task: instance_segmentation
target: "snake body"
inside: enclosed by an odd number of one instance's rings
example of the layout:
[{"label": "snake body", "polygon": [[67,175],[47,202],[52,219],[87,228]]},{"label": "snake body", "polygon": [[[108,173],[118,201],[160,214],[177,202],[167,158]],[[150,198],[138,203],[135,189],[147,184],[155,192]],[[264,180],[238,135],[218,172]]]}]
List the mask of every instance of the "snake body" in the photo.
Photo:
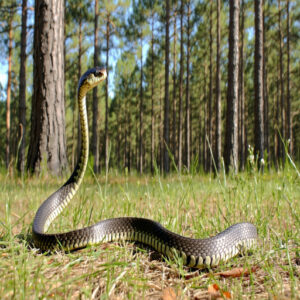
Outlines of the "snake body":
[{"label": "snake body", "polygon": [[182,258],[183,264],[192,267],[202,268],[204,266],[213,266],[218,265],[220,261],[225,261],[239,253],[246,251],[256,243],[257,239],[257,229],[252,223],[240,223],[233,225],[215,236],[205,239],[194,239],[181,236],[170,231],[157,222],[147,219],[142,218],[126,217],[103,220],[91,226],[76,230],[64,233],[47,234],[46,232],[52,222],[63,210],[68,204],[78,190],[81,183],[87,166],[89,149],[87,113],[86,110],[86,93],[106,78],[106,69],[97,67],[89,70],[81,77],[78,86],[78,101],[81,129],[81,148],[78,162],[72,174],[66,183],[43,202],[37,211],[33,223],[33,237],[35,245],[43,251],[52,251],[56,249],[61,249],[68,251],[85,247],[91,244],[96,244],[104,242],[123,240],[134,241],[140,242],[151,247],[170,258],[178,257]]}]

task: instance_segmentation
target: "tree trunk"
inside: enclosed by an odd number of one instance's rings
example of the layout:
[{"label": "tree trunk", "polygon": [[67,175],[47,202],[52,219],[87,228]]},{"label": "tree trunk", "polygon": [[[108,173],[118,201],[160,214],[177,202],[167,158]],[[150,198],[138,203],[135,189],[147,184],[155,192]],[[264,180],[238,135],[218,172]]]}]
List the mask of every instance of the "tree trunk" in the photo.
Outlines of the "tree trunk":
[{"label": "tree trunk", "polygon": [[209,62],[210,60],[209,69],[209,89],[208,110],[209,108],[208,115],[209,113],[208,122],[208,139],[209,147],[207,148],[208,154],[207,152],[208,162],[208,170],[210,173],[212,166],[212,159],[211,150],[213,146],[212,143],[212,122],[213,116],[212,112],[213,92],[213,74],[212,76],[213,68],[212,55],[213,50],[212,43],[213,45],[212,26],[212,0],[210,0],[210,17],[209,24],[210,22],[209,29],[209,52],[210,50],[209,57]]},{"label": "tree trunk", "polygon": [[[263,26],[263,87],[264,107],[264,141],[265,149],[267,153],[268,161],[266,161],[268,169],[270,169],[270,150],[269,131],[269,94],[268,89],[269,91],[268,80],[268,74],[267,70],[268,58],[266,43],[266,29],[264,24]],[[263,13],[263,21],[265,25],[265,17],[264,10]]]},{"label": "tree trunk", "polygon": [[[79,19],[79,23],[78,28],[79,26],[78,35],[78,50],[77,65],[78,69],[77,76],[77,81],[78,83],[82,74],[81,66],[82,50],[82,21],[83,20]],[[81,128],[79,112],[80,111],[76,110],[77,114],[77,128],[78,132],[77,143],[77,149],[76,158],[78,161],[80,151],[81,143]],[[75,84],[75,89],[77,93],[77,84]]]},{"label": "tree trunk", "polygon": [[162,93],[163,87],[162,83],[162,79],[160,76],[159,81],[159,109],[160,107],[159,113],[160,111],[159,118],[159,126],[158,130],[159,138],[159,155],[160,171],[163,172],[163,167],[164,153],[164,149],[163,130],[163,114]]},{"label": "tree trunk", "polygon": [[164,143],[163,147],[164,151],[163,168],[165,173],[169,173],[170,166],[169,165],[169,154],[168,152],[170,148],[169,145],[169,33],[170,11],[170,0],[165,0],[166,6],[166,24],[165,31],[166,29],[165,46],[165,89],[164,110]]},{"label": "tree trunk", "polygon": [[228,66],[228,79],[227,100],[226,123],[225,147],[224,152],[224,160],[227,173],[231,166],[235,172],[237,172],[238,166],[238,143],[237,134],[238,136],[237,127],[237,115],[238,93],[238,78],[239,44],[239,0],[230,0],[230,9],[229,32],[229,43]]},{"label": "tree trunk", "polygon": [[239,148],[240,166],[240,170],[244,170],[246,158],[247,149],[246,140],[246,136],[245,113],[245,102],[244,79],[244,32],[245,10],[245,5],[244,0],[242,0],[241,5],[241,14],[240,43],[239,66],[239,122]]},{"label": "tree trunk", "polygon": [[65,131],[64,84],[64,62],[63,58],[64,36],[64,0],[52,0],[46,1],[36,0],[35,5],[34,49],[34,89],[32,102],[31,129],[27,166],[31,172],[39,172],[42,168],[47,167],[49,171],[55,174],[60,174],[67,166]]},{"label": "tree trunk", "polygon": [[154,136],[155,131],[154,124],[155,126],[154,106],[154,16],[152,12],[152,26],[151,45],[151,172],[153,175],[154,171],[154,167],[155,143],[155,134]]},{"label": "tree trunk", "polygon": [[220,52],[221,44],[221,39],[220,18],[220,7],[221,5],[220,0],[217,0],[217,44],[216,65],[216,109],[215,107],[216,113],[216,128],[215,143],[216,147],[215,156],[215,160],[217,171],[219,171],[221,167],[221,112],[221,75],[220,64],[221,50]]},{"label": "tree trunk", "polygon": [[13,32],[12,24],[13,18],[13,14],[11,11],[9,18],[8,39],[9,39],[8,46],[8,75],[7,88],[6,95],[7,93],[6,110],[6,168],[10,167],[9,166],[10,160],[10,135],[11,115],[11,89],[12,57],[12,52]]},{"label": "tree trunk", "polygon": [[[126,153],[127,158],[127,162],[126,166],[128,170],[129,174],[131,170],[131,159],[132,155],[131,150],[132,150],[131,143],[131,130],[132,132],[131,123],[131,116],[129,112],[130,110],[130,102],[126,100],[126,106],[125,110],[127,121],[127,126],[128,130],[125,132],[127,132],[126,137],[128,141],[127,142],[127,155]],[[127,105],[128,102],[128,107]]]},{"label": "tree trunk", "polygon": [[277,61],[277,65],[276,90],[276,106],[274,105],[276,108],[276,113],[274,114],[275,118],[274,123],[275,127],[274,134],[274,160],[275,168],[278,169],[280,161],[281,154],[280,153],[281,150],[280,147],[281,144],[279,131],[280,125],[280,80],[279,69],[280,69],[279,65],[279,61]]},{"label": "tree trunk", "polygon": [[139,173],[142,174],[143,172],[143,44],[142,40],[143,38],[141,33],[141,55],[140,62],[141,66],[140,81],[140,102],[139,121],[140,125],[139,132]]},{"label": "tree trunk", "polygon": [[[94,159],[93,169],[96,174],[100,172],[99,163],[99,152],[98,131],[98,98],[97,93],[98,89],[96,86],[93,90],[93,109],[92,130],[92,152]],[[100,54],[98,42],[98,20],[99,16],[98,9],[98,0],[95,0],[94,11],[95,9],[94,24],[94,66],[98,66],[99,62],[99,56]]]},{"label": "tree trunk", "polygon": [[262,4],[262,0],[254,0],[255,6],[255,55],[254,78],[254,88],[255,92],[254,111],[255,126],[254,137],[255,142],[254,151],[255,155],[258,160],[258,165],[259,169],[263,171],[264,163],[263,161],[264,157],[264,121],[263,114],[264,110],[263,87],[263,23]]},{"label": "tree trunk", "polygon": [[205,172],[209,171],[208,170],[207,155],[208,153],[207,148],[208,150],[206,135],[207,137],[207,125],[208,121],[207,108],[207,98],[208,100],[207,93],[207,65],[205,62],[204,69],[204,88],[203,92],[204,98],[204,113],[203,124],[204,122],[203,129],[202,141],[203,147],[203,167]]},{"label": "tree trunk", "polygon": [[284,147],[285,137],[285,113],[284,92],[284,88],[283,67],[283,48],[281,20],[281,3],[280,5],[281,0],[278,0],[278,12],[279,10],[278,16],[279,20],[278,21],[279,47],[280,45],[279,51],[279,55],[280,63],[279,61],[280,73],[280,110],[281,114],[280,117],[281,121],[280,132],[281,137],[279,139],[280,154],[279,154],[282,161],[282,166],[284,166],[285,162],[285,151]]},{"label": "tree trunk", "polygon": [[26,124],[26,61],[27,57],[26,53],[26,49],[27,21],[27,0],[22,0],[22,19],[21,42],[20,64],[19,83],[20,81],[19,88],[19,137],[20,143],[18,149],[18,154],[17,169],[22,175],[25,167],[25,150]]},{"label": "tree trunk", "polygon": [[191,15],[190,6],[190,1],[188,0],[187,3],[187,55],[187,59],[186,63],[187,69],[186,90],[186,112],[185,133],[185,143],[186,149],[185,153],[186,157],[186,167],[189,172],[190,168],[190,118],[190,88],[189,84],[190,70],[190,65],[189,67],[190,61],[190,13]]},{"label": "tree trunk", "polygon": [[182,167],[182,117],[183,111],[182,113],[183,91],[183,57],[184,53],[183,44],[183,25],[184,5],[184,0],[181,0],[180,17],[180,68],[179,89],[179,111],[178,132],[178,170],[181,171]]},{"label": "tree trunk", "polygon": [[108,91],[109,71],[109,51],[110,33],[109,29],[110,23],[110,15],[108,12],[106,23],[106,69],[107,75],[105,89],[105,167],[106,173],[108,172],[109,162],[109,145],[108,126]]},{"label": "tree trunk", "polygon": [[287,45],[286,43],[287,49],[287,99],[286,98],[287,105],[287,112],[286,116],[287,122],[287,133],[286,137],[288,141],[288,150],[290,155],[292,156],[293,154],[293,141],[292,128],[291,107],[290,85],[290,13],[289,15],[290,1],[288,0],[287,0],[286,6],[287,4]]},{"label": "tree trunk", "polygon": [[174,28],[174,33],[173,52],[173,109],[172,132],[172,152],[176,162],[177,158],[177,154],[176,139],[176,105],[177,107],[176,98],[176,90],[177,92],[176,83],[176,64],[177,66],[176,57],[177,35],[177,19],[176,6],[174,9],[174,24],[173,22]]}]

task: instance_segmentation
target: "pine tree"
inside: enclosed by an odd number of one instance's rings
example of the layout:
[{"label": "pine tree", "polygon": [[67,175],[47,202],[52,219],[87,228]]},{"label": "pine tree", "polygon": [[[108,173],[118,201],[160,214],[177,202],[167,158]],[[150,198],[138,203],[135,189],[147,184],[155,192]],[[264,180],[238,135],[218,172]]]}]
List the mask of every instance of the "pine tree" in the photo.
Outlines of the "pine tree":
[{"label": "pine tree", "polygon": [[238,70],[239,50],[238,46],[239,40],[239,0],[230,0],[229,4],[230,6],[229,33],[229,43],[228,66],[228,78],[227,101],[226,124],[225,149],[224,158],[225,165],[227,172],[231,166],[236,173],[238,168],[237,133],[237,118],[238,84]]},{"label": "pine tree", "polygon": [[[64,27],[64,1],[60,0],[56,0],[48,1],[46,6],[42,4],[37,0],[35,14],[34,43],[34,91],[32,104],[32,108],[30,141],[28,153],[27,168],[32,172],[39,172],[44,166],[41,162],[46,161],[48,170],[56,174],[60,173],[67,167],[65,132],[64,85],[64,68],[63,53],[64,37],[63,33]],[[56,12],[54,17],[54,11]]]}]

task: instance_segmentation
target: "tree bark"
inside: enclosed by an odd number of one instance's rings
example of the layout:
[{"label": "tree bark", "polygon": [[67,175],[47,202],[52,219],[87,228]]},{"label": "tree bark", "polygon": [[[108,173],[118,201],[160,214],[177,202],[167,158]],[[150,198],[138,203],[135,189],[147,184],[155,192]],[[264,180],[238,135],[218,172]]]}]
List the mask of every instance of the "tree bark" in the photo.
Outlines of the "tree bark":
[{"label": "tree bark", "polygon": [[170,148],[169,145],[169,90],[169,33],[170,11],[170,2],[171,1],[167,0],[165,1],[166,5],[166,24],[165,28],[166,32],[165,43],[165,89],[164,110],[164,133],[163,131],[164,139],[164,143],[163,147],[164,151],[163,165],[163,169],[165,173],[169,173],[170,166],[169,165],[169,154],[168,152]]},{"label": "tree bark", "polygon": [[154,126],[155,124],[154,105],[154,15],[152,10],[152,26],[151,45],[151,172],[153,175],[154,171],[154,159],[155,151],[155,130]]},{"label": "tree bark", "polygon": [[221,50],[220,52],[221,44],[221,39],[220,18],[220,0],[217,0],[217,44],[216,65],[216,103],[216,128],[215,143],[216,147],[215,156],[215,160],[217,171],[219,171],[221,167],[221,113],[221,75],[220,64]]},{"label": "tree bark", "polygon": [[266,34],[265,21],[264,23],[265,17],[265,13],[263,10],[263,23],[264,21],[263,30],[263,86],[264,108],[264,142],[265,150],[267,153],[268,161],[266,161],[268,169],[270,169],[271,164],[270,163],[270,151],[269,130],[269,95],[268,76],[268,72],[267,68],[268,60],[268,54],[266,44]]},{"label": "tree bark", "polygon": [[182,167],[182,119],[183,111],[182,113],[183,91],[183,57],[184,53],[183,44],[183,25],[184,5],[184,0],[181,0],[180,15],[180,67],[179,88],[179,111],[178,132],[178,170],[181,171]]},{"label": "tree bark", "polygon": [[286,43],[287,49],[287,98],[286,100],[287,104],[287,112],[286,116],[287,122],[287,133],[286,137],[288,141],[288,150],[290,155],[292,156],[293,154],[293,139],[292,126],[291,109],[291,105],[290,84],[290,12],[289,14],[290,8],[290,1],[288,0],[286,1],[287,11],[287,45]]},{"label": "tree bark", "polygon": [[208,145],[206,137],[207,135],[207,130],[208,116],[207,111],[208,103],[207,98],[208,100],[207,93],[207,65],[205,62],[204,69],[204,88],[203,92],[204,98],[204,105],[203,130],[202,140],[203,148],[203,167],[205,172],[209,171],[208,170],[207,156],[208,152]]},{"label": "tree bark", "polygon": [[109,162],[109,144],[108,125],[108,93],[109,73],[109,51],[110,33],[109,29],[110,23],[110,15],[108,12],[106,23],[106,69],[107,75],[105,87],[105,167],[106,173],[108,172]]},{"label": "tree bark", "polygon": [[139,120],[140,124],[139,133],[139,173],[142,174],[143,172],[143,40],[142,42],[143,38],[141,33],[141,54],[140,63],[141,67],[140,78],[140,101]]},{"label": "tree bark", "polygon": [[174,9],[174,21],[173,26],[174,24],[173,31],[174,30],[173,55],[173,104],[173,109],[172,132],[172,152],[176,162],[177,158],[177,154],[176,139],[176,105],[177,107],[176,98],[176,90],[177,92],[176,83],[176,69],[177,63],[176,58],[177,38],[177,19],[176,6]]},{"label": "tree bark", "polygon": [[22,175],[25,167],[25,147],[26,143],[25,139],[26,135],[26,61],[27,57],[26,53],[26,49],[27,21],[27,0],[22,0],[22,18],[21,41],[20,65],[19,79],[19,83],[20,81],[19,88],[19,137],[20,143],[18,149],[18,154],[17,169]]},{"label": "tree bark", "polygon": [[[77,67],[77,71],[78,69],[77,76],[77,81],[78,83],[82,74],[81,66],[82,50],[82,20],[80,17],[78,27],[78,48]],[[76,160],[78,160],[80,151],[81,143],[81,128],[79,112],[80,111],[76,110],[77,114],[77,131],[78,129],[77,145]],[[77,83],[75,86],[76,92],[77,90]]]},{"label": "tree bark", "polygon": [[241,19],[240,38],[240,42],[239,65],[239,119],[239,148],[240,166],[240,170],[244,170],[246,158],[247,149],[246,136],[245,111],[245,102],[244,79],[244,33],[245,11],[245,5],[244,0],[242,0],[241,5]]},{"label": "tree bark", "polygon": [[32,172],[39,172],[42,168],[47,167],[49,171],[55,174],[60,174],[67,166],[65,131],[64,85],[64,57],[63,53],[64,41],[64,0],[35,0],[35,7],[34,47],[34,88],[32,104],[30,144],[28,154],[27,168]]},{"label": "tree bark", "polygon": [[[92,152],[94,159],[93,169],[96,174],[100,172],[99,163],[99,152],[98,131],[98,97],[97,95],[98,89],[96,86],[93,90],[93,109],[92,130]],[[99,16],[98,9],[98,0],[95,0],[94,11],[95,9],[94,22],[94,66],[98,66],[99,62],[99,58],[100,52],[99,54],[98,33],[99,29],[98,28],[98,20]]]},{"label": "tree bark", "polygon": [[212,143],[212,122],[213,116],[212,112],[213,92],[213,74],[212,76],[213,68],[213,64],[212,60],[213,52],[212,54],[213,50],[212,44],[213,46],[212,26],[212,0],[210,0],[210,4],[209,29],[209,52],[210,50],[209,57],[209,62],[210,60],[209,69],[209,87],[208,112],[209,115],[208,120],[208,137],[207,135],[209,146],[207,149],[208,153],[207,154],[208,159],[207,163],[208,163],[207,168],[210,173],[212,166],[212,159],[211,150],[213,146]]},{"label": "tree bark", "polygon": [[228,69],[228,79],[227,100],[226,123],[225,147],[224,152],[224,159],[226,171],[228,172],[231,166],[235,172],[237,172],[238,166],[238,142],[237,121],[238,87],[238,72],[239,50],[239,0],[230,0],[229,39]]},{"label": "tree bark", "polygon": [[13,32],[12,24],[13,18],[13,14],[11,11],[10,14],[9,18],[8,35],[8,77],[6,95],[7,93],[6,110],[6,168],[10,167],[9,166],[10,160],[10,136],[11,116],[11,91],[12,61],[12,52]]},{"label": "tree bark", "polygon": [[284,92],[284,88],[283,67],[283,41],[282,36],[281,15],[281,3],[280,5],[281,0],[278,0],[278,11],[279,11],[278,15],[279,21],[278,19],[278,24],[279,46],[279,59],[280,59],[279,63],[280,71],[279,69],[280,79],[280,110],[281,114],[280,117],[281,121],[280,132],[281,137],[279,137],[279,146],[280,150],[279,154],[282,162],[282,166],[284,166],[285,162],[285,151],[284,147],[285,135],[285,109]]},{"label": "tree bark", "polygon": [[264,119],[263,114],[264,110],[263,87],[263,23],[262,4],[262,0],[256,0],[255,3],[255,55],[254,78],[254,88],[255,92],[254,111],[255,126],[254,137],[255,142],[254,151],[255,155],[258,160],[258,167],[262,172],[264,168],[264,161],[263,163],[264,155]]},{"label": "tree bark", "polygon": [[191,153],[190,148],[190,87],[189,83],[190,75],[190,16],[191,12],[190,7],[190,1],[188,0],[187,3],[187,55],[187,59],[186,63],[187,69],[186,90],[186,110],[185,135],[185,141],[186,149],[185,153],[186,157],[186,167],[189,172],[190,170],[190,157]]}]

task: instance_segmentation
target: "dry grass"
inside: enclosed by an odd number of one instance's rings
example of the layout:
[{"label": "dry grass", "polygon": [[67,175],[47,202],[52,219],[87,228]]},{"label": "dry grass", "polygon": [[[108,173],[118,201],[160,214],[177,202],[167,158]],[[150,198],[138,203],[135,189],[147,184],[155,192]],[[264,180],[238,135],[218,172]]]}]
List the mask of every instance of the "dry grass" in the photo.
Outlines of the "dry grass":
[{"label": "dry grass", "polygon": [[[180,261],[169,261],[148,249],[131,243],[121,244],[103,244],[67,254],[61,253],[46,255],[31,247],[27,241],[30,236],[31,224],[35,212],[43,199],[60,186],[63,180],[50,177],[23,179],[15,179],[5,175],[0,175],[1,188],[0,193],[0,291],[1,299],[26,299],[41,298],[72,299],[174,299],[174,295],[179,299],[211,299],[208,287],[212,284],[217,284],[223,291],[229,291],[234,299],[246,298],[263,299],[299,299],[300,288],[300,179],[292,169],[286,168],[283,172],[277,173],[273,172],[262,175],[254,172],[241,174],[235,177],[215,178],[209,176],[175,175],[166,178],[156,177],[123,176],[110,173],[107,181],[104,177],[95,178],[90,173],[86,178],[76,198],[51,227],[51,231],[60,231],[88,225],[101,219],[120,216],[141,216],[157,220],[169,229],[186,236],[201,237],[212,236],[234,223],[242,221],[251,221],[259,228],[259,246],[251,256],[235,258],[211,270],[192,270],[182,266]],[[224,278],[216,274],[236,267],[257,268],[249,276]],[[165,293],[171,288],[173,298]]]}]

